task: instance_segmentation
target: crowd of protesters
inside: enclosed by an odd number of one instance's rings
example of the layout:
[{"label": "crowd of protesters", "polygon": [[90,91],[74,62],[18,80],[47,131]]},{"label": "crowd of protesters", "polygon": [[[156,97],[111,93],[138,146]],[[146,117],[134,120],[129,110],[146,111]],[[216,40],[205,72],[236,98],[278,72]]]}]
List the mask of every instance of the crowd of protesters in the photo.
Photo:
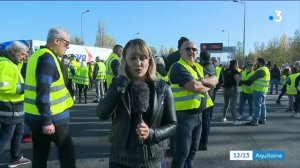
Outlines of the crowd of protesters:
[{"label": "crowd of protesters", "polygon": [[[198,52],[197,44],[185,37],[181,37],[178,41],[178,50],[168,56],[166,60],[162,57],[153,55],[148,44],[143,39],[135,39],[128,41],[124,48],[120,45],[115,45],[111,54],[107,60],[101,60],[99,56],[92,62],[80,61],[73,56],[64,55],[70,44],[70,34],[62,28],[51,28],[48,33],[46,45],[34,53],[29,54],[29,48],[20,42],[14,42],[6,51],[1,51],[0,65],[0,120],[1,124],[0,137],[0,154],[7,143],[11,142],[11,160],[8,166],[13,167],[32,162],[23,156],[20,149],[25,121],[27,125],[25,143],[33,141],[33,149],[32,168],[46,168],[51,141],[58,147],[60,166],[69,168],[76,167],[76,159],[72,137],[69,132],[69,109],[76,103],[88,103],[88,90],[95,91],[96,95],[93,103],[98,103],[97,114],[100,119],[112,120],[112,130],[109,138],[112,145],[109,161],[110,168],[133,167],[170,167],[174,168],[193,167],[195,156],[198,150],[203,151],[209,150],[208,146],[216,94],[218,90],[223,90],[224,103],[222,117],[219,122],[231,122],[235,126],[243,125],[254,126],[267,124],[267,111],[266,102],[267,94],[278,94],[277,104],[281,104],[281,98],[287,93],[289,104],[286,111],[293,111],[293,117],[298,117],[300,102],[300,61],[296,61],[293,66],[284,65],[281,67],[261,58],[246,61],[244,67],[239,67],[239,63],[235,60],[230,60],[227,66],[222,66],[218,60],[207,51]],[[244,105],[248,103],[248,112],[244,112]],[[36,74],[26,76],[26,72],[30,74]]]}]

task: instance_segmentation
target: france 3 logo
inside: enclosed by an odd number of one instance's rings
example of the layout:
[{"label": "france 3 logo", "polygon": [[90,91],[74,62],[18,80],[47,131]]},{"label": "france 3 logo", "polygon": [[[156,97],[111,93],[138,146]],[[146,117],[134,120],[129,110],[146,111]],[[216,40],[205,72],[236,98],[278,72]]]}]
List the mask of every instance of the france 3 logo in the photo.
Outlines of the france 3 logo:
[{"label": "france 3 logo", "polygon": [[270,17],[269,15],[269,19],[270,21],[274,21],[278,23],[279,23],[283,20],[282,11],[280,10],[275,10],[274,12],[275,16],[271,15]]}]

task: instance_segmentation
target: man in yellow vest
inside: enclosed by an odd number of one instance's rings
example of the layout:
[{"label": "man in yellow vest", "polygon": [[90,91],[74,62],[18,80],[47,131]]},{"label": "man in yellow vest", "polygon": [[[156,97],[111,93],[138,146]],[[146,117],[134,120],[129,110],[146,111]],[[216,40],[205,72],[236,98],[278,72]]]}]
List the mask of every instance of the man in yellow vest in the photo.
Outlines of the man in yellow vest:
[{"label": "man in yellow vest", "polygon": [[[295,86],[297,89],[297,94],[295,98],[295,102],[294,117],[299,117],[300,109],[300,74],[296,77],[295,82]],[[300,72],[300,61],[296,61],[294,65],[295,65],[295,66],[298,70],[299,74]]]},{"label": "man in yellow vest", "polygon": [[90,80],[89,84],[89,88],[87,89],[92,90],[93,89],[94,83],[93,76],[94,66],[94,64],[95,66],[94,61],[90,61],[92,62],[87,62],[89,71],[89,82]]},{"label": "man in yellow vest", "polygon": [[37,51],[28,59],[27,74],[32,74],[27,76],[25,82],[25,101],[24,105],[25,109],[25,122],[32,128],[33,152],[32,168],[46,168],[48,155],[51,145],[52,140],[57,147],[58,153],[59,153],[60,167],[75,168],[75,157],[74,146],[69,131],[69,126],[70,114],[68,109],[72,107],[74,103],[72,98],[65,85],[59,61],[58,56],[63,56],[67,49],[69,49],[70,40],[70,36],[68,32],[61,28],[51,28],[48,33],[46,46],[43,48]]},{"label": "man in yellow vest", "polygon": [[74,78],[74,82],[77,84],[79,91],[78,90],[79,95],[79,102],[81,105],[82,92],[83,92],[85,100],[85,105],[87,102],[87,91],[89,83],[89,74],[87,63],[84,61],[82,61],[81,64],[81,66],[77,68],[75,77]]},{"label": "man in yellow vest", "polygon": [[104,88],[104,83],[106,79],[106,67],[102,60],[101,62],[99,55],[97,58],[96,56],[96,63],[94,67],[93,78],[95,82],[96,92],[96,100],[93,102],[96,103],[100,101],[100,99],[104,98],[105,91]]},{"label": "man in yellow vest", "polygon": [[265,124],[267,115],[266,108],[266,95],[267,93],[270,80],[270,72],[268,68],[266,66],[265,60],[262,58],[257,58],[256,63],[257,69],[253,75],[247,80],[241,80],[241,84],[244,84],[250,86],[253,84],[253,102],[254,116],[252,120],[252,121],[246,123],[246,125],[254,126],[258,126],[258,124]]},{"label": "man in yellow vest", "polygon": [[[298,67],[297,69],[294,65],[294,67],[292,67],[292,75],[291,73],[287,79],[287,83],[286,81],[287,87],[287,93],[289,100],[289,106],[288,110],[293,111],[295,110],[295,103],[297,92],[296,82],[296,78],[300,75],[300,72],[298,72]],[[297,115],[299,114],[295,113],[291,116],[296,117],[297,117]]]},{"label": "man in yellow vest", "polygon": [[118,75],[118,71],[120,62],[120,58],[122,54],[123,48],[121,45],[116,45],[113,47],[113,51],[112,53],[107,59],[105,63],[106,67],[107,89],[109,88],[112,83],[112,82],[117,75]]},{"label": "man in yellow vest", "polygon": [[32,162],[30,160],[22,156],[21,149],[21,144],[22,136],[24,132],[24,112],[23,108],[24,98],[24,81],[22,76],[17,66],[21,61],[24,57],[28,56],[28,47],[24,44],[17,41],[12,43],[5,54],[6,55],[0,55],[0,152],[2,157],[5,147],[7,143],[11,143],[10,147],[11,161],[8,165],[8,167],[16,167],[22,164],[28,164]]},{"label": "man in yellow vest", "polygon": [[182,44],[180,51],[181,57],[179,61],[171,66],[169,74],[171,86],[175,102],[176,109],[178,122],[176,134],[176,151],[174,159],[173,157],[172,168],[193,167],[193,163],[199,144],[201,128],[201,111],[212,105],[212,101],[208,102],[205,98],[210,88],[205,86],[204,83],[209,82],[210,78],[204,78],[203,67],[195,63],[195,59],[197,54],[197,49],[195,43],[191,41],[187,41]]},{"label": "man in yellow vest", "polygon": [[[243,118],[244,107],[246,102],[247,101],[248,101],[249,111],[249,116],[245,119],[248,121],[250,121],[254,118],[252,117],[253,111],[253,106],[252,102],[253,98],[253,89],[252,87],[248,85],[242,84],[241,87],[239,101],[239,115],[237,118],[237,120],[242,120]],[[241,80],[246,80],[250,78],[254,73],[253,68],[253,63],[250,59],[246,64],[246,70],[243,71],[241,76]]]},{"label": "man in yellow vest", "polygon": [[291,74],[287,77],[286,84],[286,92],[288,96],[289,103],[288,108],[289,109],[285,110],[286,112],[289,111],[293,111],[294,97],[297,93],[297,90],[295,86],[295,80],[298,75],[298,71],[297,68],[293,67],[291,67]]}]

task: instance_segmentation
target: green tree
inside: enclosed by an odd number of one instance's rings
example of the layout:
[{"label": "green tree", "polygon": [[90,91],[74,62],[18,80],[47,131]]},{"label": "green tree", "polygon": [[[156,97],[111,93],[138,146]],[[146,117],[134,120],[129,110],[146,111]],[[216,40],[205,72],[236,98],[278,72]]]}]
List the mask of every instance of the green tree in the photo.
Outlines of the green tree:
[{"label": "green tree", "polygon": [[80,37],[76,36],[74,37],[72,37],[70,42],[71,44],[80,45],[84,45],[84,42]]},{"label": "green tree", "polygon": [[299,57],[300,59],[300,31],[298,30],[296,30],[294,36],[290,41],[290,50],[291,58],[293,62],[295,61],[300,60]]}]

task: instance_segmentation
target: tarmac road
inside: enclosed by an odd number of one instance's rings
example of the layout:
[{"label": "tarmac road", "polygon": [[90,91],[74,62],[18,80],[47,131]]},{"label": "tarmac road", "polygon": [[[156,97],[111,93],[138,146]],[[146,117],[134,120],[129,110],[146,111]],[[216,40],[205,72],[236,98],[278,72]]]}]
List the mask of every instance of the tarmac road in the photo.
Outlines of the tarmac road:
[{"label": "tarmac road", "polygon": [[[209,139],[208,151],[202,151],[197,153],[196,159],[194,164],[195,168],[239,168],[243,167],[248,168],[300,168],[300,163],[299,159],[300,153],[300,118],[293,118],[291,112],[283,112],[287,107],[287,96],[283,97],[282,105],[274,104],[278,95],[267,95],[267,121],[266,125],[252,126],[234,126],[230,120],[230,114],[228,114],[228,122],[220,122],[222,114],[223,102],[222,92],[218,92],[212,125],[211,132]],[[109,121],[100,121],[95,113],[97,103],[90,103],[86,104],[76,104],[71,110],[71,120],[70,127],[75,147],[78,168],[108,168],[109,145],[108,138],[111,122]],[[285,152],[285,160],[281,161],[230,161],[230,157],[229,152],[233,150],[281,150]],[[48,162],[48,168],[60,168],[59,164],[56,149],[53,145]],[[0,155],[0,167],[6,167],[9,160],[9,147],[6,151]],[[28,158],[32,158],[32,143],[22,144],[24,156]],[[92,102],[95,94],[93,91],[89,91],[89,102]],[[18,166],[21,168],[28,168],[32,166],[30,165]],[[245,114],[247,113],[247,104],[246,107]]]}]

